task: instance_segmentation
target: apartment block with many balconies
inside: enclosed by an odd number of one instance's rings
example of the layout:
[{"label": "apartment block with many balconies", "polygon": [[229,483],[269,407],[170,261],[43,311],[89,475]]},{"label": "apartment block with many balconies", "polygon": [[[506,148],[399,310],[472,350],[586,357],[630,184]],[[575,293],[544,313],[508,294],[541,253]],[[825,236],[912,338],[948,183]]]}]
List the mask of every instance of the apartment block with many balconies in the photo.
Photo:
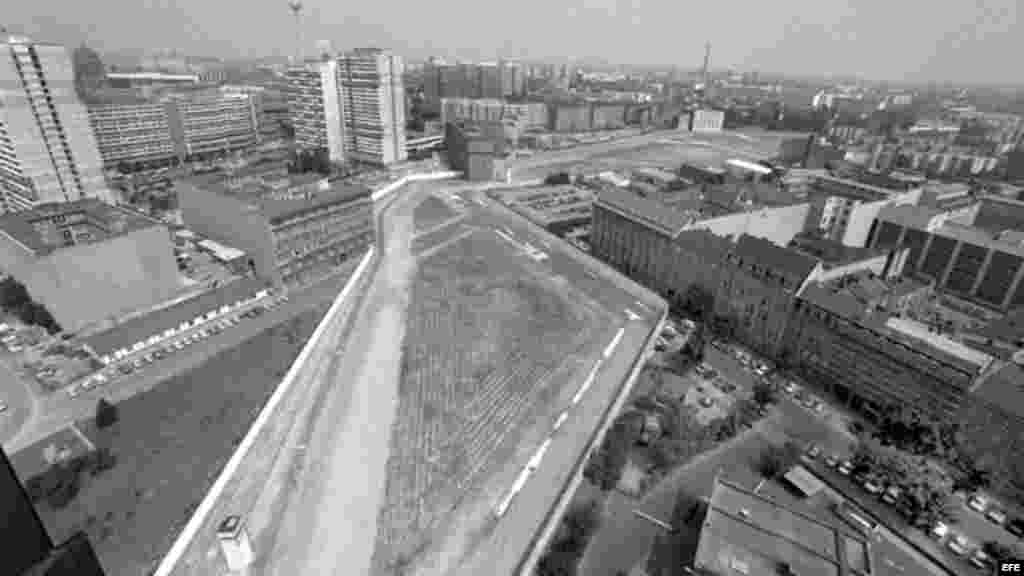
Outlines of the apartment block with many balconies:
[{"label": "apartment block with many balconies", "polygon": [[348,52],[338,60],[343,98],[342,108],[347,156],[354,161],[377,165],[387,165],[406,160],[407,156],[405,138],[405,98],[402,76],[405,69],[401,57],[377,48],[364,48]]},{"label": "apartment block with many balconies", "polygon": [[74,87],[71,58],[64,46],[33,42],[27,38],[11,36],[0,43],[0,191],[3,196],[3,211],[25,210],[42,203],[74,201],[94,196],[112,202],[113,196],[104,181],[100,154],[88,120],[86,109],[78,99]]},{"label": "apartment block with many balconies", "polygon": [[339,74],[339,63],[335,60],[328,60],[290,69],[287,73],[288,84],[290,88],[288,101],[290,114],[295,133],[295,142],[300,151],[313,153],[326,151],[331,162],[343,162],[345,158],[345,138],[342,111],[342,95]]}]

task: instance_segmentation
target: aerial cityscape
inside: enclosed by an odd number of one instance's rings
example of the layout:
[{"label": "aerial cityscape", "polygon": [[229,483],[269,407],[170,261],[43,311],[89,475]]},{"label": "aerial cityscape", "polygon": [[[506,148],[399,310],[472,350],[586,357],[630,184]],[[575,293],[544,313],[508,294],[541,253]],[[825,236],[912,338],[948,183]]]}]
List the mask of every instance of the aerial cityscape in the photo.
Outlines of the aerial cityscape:
[{"label": "aerial cityscape", "polygon": [[1024,571],[1024,91],[1008,55],[1024,51],[1013,2],[993,0],[922,18],[931,5],[873,7],[871,16],[830,2],[767,8],[586,5],[564,8],[537,5],[343,6],[300,0],[192,5],[190,1],[58,5],[44,1],[3,13],[0,32],[0,494],[4,505],[5,574],[17,576],[435,576],[981,576]]}]

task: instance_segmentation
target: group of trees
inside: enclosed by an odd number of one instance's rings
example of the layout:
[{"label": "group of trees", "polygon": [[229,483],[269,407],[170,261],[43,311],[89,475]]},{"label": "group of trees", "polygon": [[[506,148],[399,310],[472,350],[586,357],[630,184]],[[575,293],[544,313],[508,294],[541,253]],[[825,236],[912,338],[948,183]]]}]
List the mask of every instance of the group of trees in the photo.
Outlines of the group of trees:
[{"label": "group of trees", "polygon": [[4,311],[14,314],[25,324],[36,325],[46,329],[48,333],[55,334],[60,332],[61,328],[54,318],[44,306],[32,300],[25,286],[12,277],[9,276],[0,282],[0,306]]},{"label": "group of trees", "polygon": [[644,424],[643,415],[638,412],[630,412],[619,417],[613,424],[606,435],[602,444],[590,457],[584,470],[584,476],[603,491],[609,491],[615,488],[621,478],[623,470],[628,461],[630,450],[639,438]]},{"label": "group of trees", "polygon": [[34,502],[44,501],[53,508],[58,509],[67,506],[77,495],[81,487],[81,482],[84,472],[95,476],[116,466],[116,458],[108,446],[108,436],[112,427],[119,419],[117,406],[101,398],[96,405],[95,424],[102,432],[95,450],[67,460],[54,462],[42,473],[29,479],[26,483],[26,490],[30,499]]},{"label": "group of trees", "polygon": [[307,173],[314,172],[325,175],[331,175],[333,168],[327,150],[318,150],[316,151],[303,151],[297,152],[289,163],[288,167],[289,173]]},{"label": "group of trees", "polygon": [[563,518],[555,537],[539,561],[536,571],[537,576],[574,576],[578,571],[578,563],[584,552],[589,541],[600,525],[601,513],[597,501],[573,504]]},{"label": "group of trees", "polygon": [[950,488],[952,480],[943,469],[921,456],[915,456],[899,450],[885,447],[872,440],[861,440],[852,458],[853,475],[872,474],[881,482],[889,486],[898,486],[902,492],[901,501],[899,507],[911,524],[922,527],[932,526],[937,522],[949,522],[953,517],[953,509],[950,499]]},{"label": "group of trees", "polygon": [[572,176],[567,172],[555,172],[557,173],[552,173],[546,176],[543,183],[550,186],[559,185],[567,185],[572,183]]},{"label": "group of trees", "polygon": [[990,485],[992,478],[991,471],[981,466],[972,451],[966,444],[956,423],[939,423],[927,417],[918,409],[911,407],[889,407],[885,409],[872,436],[883,446],[890,446],[916,456],[931,458],[943,463],[949,470],[953,478],[951,489],[955,492],[972,492],[983,489]]}]

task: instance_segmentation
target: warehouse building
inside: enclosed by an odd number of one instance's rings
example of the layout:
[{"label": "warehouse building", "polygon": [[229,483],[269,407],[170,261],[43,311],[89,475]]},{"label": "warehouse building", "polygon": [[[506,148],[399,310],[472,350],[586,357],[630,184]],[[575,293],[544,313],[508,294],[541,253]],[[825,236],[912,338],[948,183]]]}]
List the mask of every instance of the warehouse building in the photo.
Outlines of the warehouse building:
[{"label": "warehouse building", "polygon": [[568,185],[551,187],[510,189],[496,192],[502,202],[554,234],[561,236],[576,228],[587,226],[591,223],[594,194],[591,190]]},{"label": "warehouse building", "polygon": [[912,206],[891,206],[880,211],[869,245],[878,248],[900,247],[908,249],[904,268],[907,273],[919,276],[935,283],[937,288],[1003,311],[1008,311],[1024,305],[1024,245],[1005,234],[994,234],[990,231],[950,221],[944,214],[931,208]]},{"label": "warehouse building", "polygon": [[173,297],[181,288],[170,231],[163,223],[128,209],[109,205],[94,198],[74,202],[47,204],[25,211],[0,216],[0,269],[25,285],[32,298],[46,307],[65,331],[74,332],[96,323],[118,317],[135,310],[152,306]]},{"label": "warehouse building", "polygon": [[332,272],[341,264],[362,255],[373,241],[374,233],[372,202],[368,188],[331,182],[319,175],[291,176],[284,169],[261,170],[257,166],[251,170],[217,174],[176,183],[182,217],[186,226],[207,237],[243,251],[249,256],[249,264],[259,277],[277,286],[306,284]]},{"label": "warehouse building", "polygon": [[703,520],[691,573],[702,576],[727,574],[825,576],[870,576],[873,572],[873,558],[869,541],[859,532],[841,523],[827,523],[722,479],[716,478],[705,516]]}]

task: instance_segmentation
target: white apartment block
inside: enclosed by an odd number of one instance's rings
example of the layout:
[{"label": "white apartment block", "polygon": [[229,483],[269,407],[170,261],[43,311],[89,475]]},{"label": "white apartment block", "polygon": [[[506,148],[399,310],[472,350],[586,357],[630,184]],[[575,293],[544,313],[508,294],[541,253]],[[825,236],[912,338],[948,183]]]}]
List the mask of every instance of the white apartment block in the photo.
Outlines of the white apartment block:
[{"label": "white apartment block", "polygon": [[407,156],[405,137],[405,97],[402,77],[404,69],[401,57],[379,49],[367,48],[351,51],[339,59],[343,99],[342,108],[347,156],[357,161],[378,165],[387,165],[406,160]]},{"label": "white apartment block", "polygon": [[256,144],[258,124],[257,113],[253,100],[247,94],[217,94],[192,97],[175,97],[168,101],[174,104],[168,108],[171,123],[172,137],[176,143],[179,155],[186,159],[201,157],[247,148]]},{"label": "white apartment block", "polygon": [[143,103],[114,103],[90,106],[88,111],[90,120],[104,165],[111,168],[123,162],[131,164],[142,162],[164,161],[174,159],[177,155],[175,144],[172,138],[168,110],[166,104],[145,102]]},{"label": "white apartment block", "polygon": [[33,42],[27,38],[11,36],[0,43],[0,190],[2,194],[4,211],[24,210],[43,203],[72,201],[90,197],[113,201],[113,195],[106,185],[102,171],[102,162],[85,107],[75,94],[71,57],[63,46]]},{"label": "white apartment block", "polygon": [[330,161],[340,163],[345,161],[346,143],[343,121],[341,84],[339,76],[340,68],[338,61],[330,60],[322,62],[310,63],[305,66],[292,68],[287,71],[290,115],[295,132],[295,143],[300,150],[312,152],[320,150],[327,150]]}]

